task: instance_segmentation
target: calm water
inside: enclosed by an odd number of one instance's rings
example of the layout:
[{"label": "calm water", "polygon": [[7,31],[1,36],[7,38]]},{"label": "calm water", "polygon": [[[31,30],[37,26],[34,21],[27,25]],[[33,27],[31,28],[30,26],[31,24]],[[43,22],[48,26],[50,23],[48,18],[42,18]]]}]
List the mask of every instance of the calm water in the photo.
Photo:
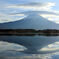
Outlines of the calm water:
[{"label": "calm water", "polygon": [[41,58],[42,59],[46,58],[44,59],[59,59],[58,55],[59,57],[59,36],[41,36],[35,35],[37,36],[0,36],[0,59],[21,59],[22,58],[23,59],[28,58],[26,59],[33,58],[34,59],[35,57],[35,59],[39,58],[40,59]]}]

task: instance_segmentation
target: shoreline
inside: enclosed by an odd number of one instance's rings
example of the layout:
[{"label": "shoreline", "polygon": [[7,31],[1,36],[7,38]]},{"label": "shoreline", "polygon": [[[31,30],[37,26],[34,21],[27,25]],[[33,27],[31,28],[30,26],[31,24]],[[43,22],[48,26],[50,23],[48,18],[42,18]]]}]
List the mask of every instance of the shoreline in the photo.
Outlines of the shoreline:
[{"label": "shoreline", "polygon": [[54,29],[50,29],[40,30],[28,29],[0,29],[0,36],[6,36],[4,35],[9,36],[14,36],[12,35],[17,36],[33,36],[38,35],[51,36],[59,36],[59,30]]}]

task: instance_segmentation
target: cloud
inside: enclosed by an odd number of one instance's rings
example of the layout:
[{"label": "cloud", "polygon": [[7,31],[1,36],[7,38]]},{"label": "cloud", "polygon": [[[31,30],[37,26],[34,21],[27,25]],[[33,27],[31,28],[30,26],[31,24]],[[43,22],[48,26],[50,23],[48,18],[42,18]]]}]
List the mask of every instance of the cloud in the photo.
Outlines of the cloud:
[{"label": "cloud", "polygon": [[54,3],[48,2],[50,3],[32,3],[24,4],[20,4],[10,5],[6,7],[9,8],[19,8],[26,9],[29,10],[27,9],[33,10],[37,10],[35,11],[40,10],[51,10],[52,6],[55,6],[55,3]]},{"label": "cloud", "polygon": [[[0,10],[6,11],[4,12],[6,13],[2,12],[1,11],[0,18],[0,23],[9,22],[11,22],[23,19],[23,18],[27,17],[26,12],[25,15],[23,14],[19,14],[19,12],[21,13],[21,10],[25,11],[23,10],[30,11],[28,10],[33,11],[38,11],[42,12],[42,14],[40,13],[41,16],[51,21],[54,21],[55,23],[59,23],[59,19],[58,21],[59,17],[58,15],[46,14],[46,12],[44,13],[43,11],[54,12],[52,13],[59,14],[59,10],[58,12],[52,9],[53,7],[54,5],[55,7],[55,3],[48,2],[44,3],[36,2],[31,2],[33,3],[29,3],[25,4],[27,3],[21,4],[3,4],[2,7],[0,5]],[[15,13],[15,14],[11,14],[14,13]],[[18,14],[16,14],[17,12]],[[15,11],[16,12],[14,12],[14,11]],[[10,15],[9,16],[9,14],[10,14]]]},{"label": "cloud", "polygon": [[11,14],[11,16],[24,16],[24,14]]},{"label": "cloud", "polygon": [[59,15],[49,14],[41,14],[39,15],[45,18],[50,21],[52,21],[59,24]]},{"label": "cloud", "polygon": [[11,22],[23,19],[23,18],[27,17],[27,16],[23,14],[11,15],[13,14],[9,15],[11,14],[0,13],[0,23]]}]

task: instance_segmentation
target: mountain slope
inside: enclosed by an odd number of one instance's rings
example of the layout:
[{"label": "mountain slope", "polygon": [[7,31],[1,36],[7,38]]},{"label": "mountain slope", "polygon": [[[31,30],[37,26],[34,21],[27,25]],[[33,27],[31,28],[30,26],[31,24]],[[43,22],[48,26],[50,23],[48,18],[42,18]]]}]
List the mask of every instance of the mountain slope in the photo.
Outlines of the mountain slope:
[{"label": "mountain slope", "polygon": [[5,23],[0,24],[0,29],[59,29],[59,24],[57,24],[46,19],[38,15],[38,13],[31,12],[27,17],[21,20],[13,22]]}]

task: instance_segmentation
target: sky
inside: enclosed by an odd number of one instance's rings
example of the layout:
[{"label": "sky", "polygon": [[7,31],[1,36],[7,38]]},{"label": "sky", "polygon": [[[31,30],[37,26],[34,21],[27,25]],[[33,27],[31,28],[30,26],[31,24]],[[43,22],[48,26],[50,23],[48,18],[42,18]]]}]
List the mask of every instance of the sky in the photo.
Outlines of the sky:
[{"label": "sky", "polygon": [[[39,14],[39,13],[37,14],[45,18],[50,21],[52,21],[58,24],[59,24],[59,7],[58,9],[59,5],[59,1],[57,0],[0,0],[0,23],[11,22],[23,19],[24,18],[28,16],[22,12],[33,11],[45,11],[52,12],[58,14],[58,15],[50,14],[46,14],[42,13],[44,14]],[[18,13],[20,14],[15,14]],[[29,15],[29,14],[28,13],[28,15]]]}]

